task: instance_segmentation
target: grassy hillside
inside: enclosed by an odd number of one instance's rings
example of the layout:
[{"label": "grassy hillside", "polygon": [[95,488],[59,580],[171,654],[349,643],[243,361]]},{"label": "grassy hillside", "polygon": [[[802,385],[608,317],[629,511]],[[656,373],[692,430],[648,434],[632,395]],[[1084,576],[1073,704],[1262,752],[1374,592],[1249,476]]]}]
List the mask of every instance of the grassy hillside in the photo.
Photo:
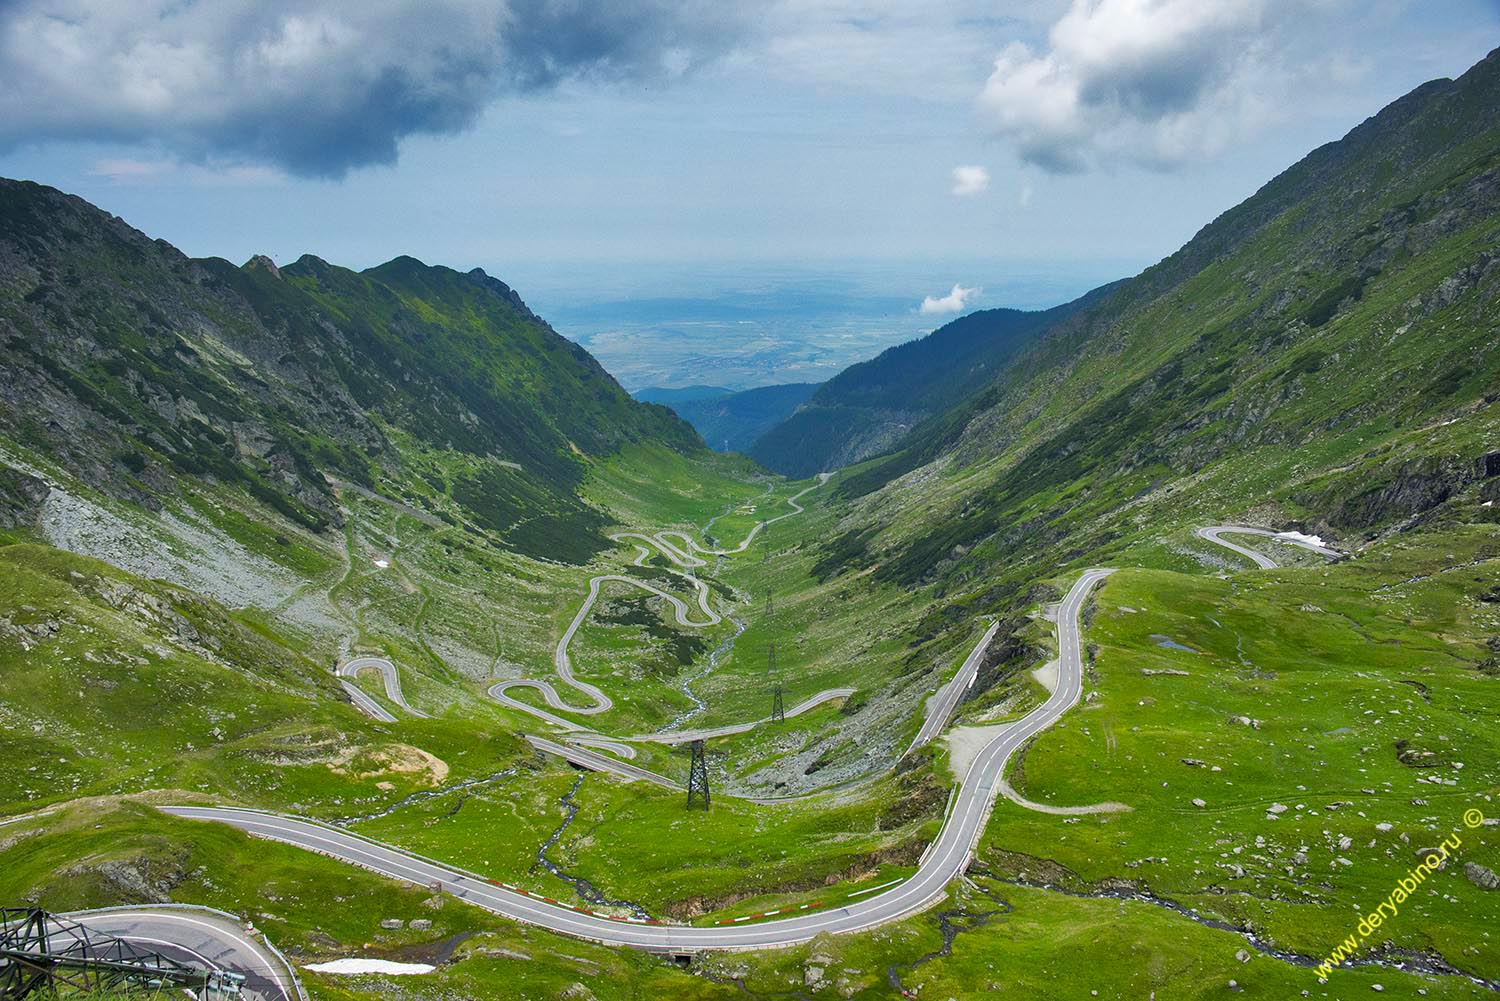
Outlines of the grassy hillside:
[{"label": "grassy hillside", "polygon": [[[0,434],[55,460],[86,483],[122,499],[155,508],[181,476],[229,483],[302,525],[320,532],[340,520],[330,476],[403,498],[424,480],[456,505],[455,517],[533,555],[579,562],[605,546],[598,530],[606,519],[576,495],[590,457],[605,458],[629,442],[656,441],[684,451],[702,447],[695,433],[661,407],[634,402],[590,356],[537,318],[511,289],[478,270],[463,274],[403,257],[359,274],[306,256],[283,270],[261,257],[239,268],[217,259],[194,261],[78,199],[30,182],[0,180]],[[468,467],[450,481],[440,460],[447,455],[465,459]]]},{"label": "grassy hillside", "polygon": [[131,794],[154,789],[177,790],[341,816],[374,802],[501,771],[521,756],[518,744],[495,719],[431,720],[399,731],[371,721],[353,708],[327,671],[272,634],[196,593],[164,583],[143,580],[102,563],[45,546],[20,544],[0,547],[0,748],[16,780],[0,789],[0,812],[17,812],[83,796]]},{"label": "grassy hillside", "polygon": [[1499,56],[1493,55],[1458,81],[1428,84],[1290,170],[1209,226],[1182,250],[1052,330],[983,391],[919,429],[910,447],[847,476],[840,495],[856,503],[840,548],[828,548],[831,562],[909,584],[928,580],[970,592],[970,578],[1018,589],[1040,567],[1084,556],[1100,560],[1151,522],[1196,516],[1292,521],[1351,542],[1416,517],[1500,470],[1492,459],[1495,389],[1500,382],[1494,301],[1500,281],[1492,249],[1500,232]]},{"label": "grassy hillside", "polygon": [[[1458,80],[1427,85],[1275,180],[1155,268],[1018,337],[1002,369],[909,365],[946,409],[924,418],[895,453],[844,469],[821,486],[769,477],[742,456],[711,454],[670,414],[633,403],[494,282],[400,260],[359,275],[308,258],[284,269],[187,261],[41,188],[1,263],[13,323],[0,450],[0,741],[23,779],[0,803],[0,892],[61,907],[169,897],[241,910],[302,956],[453,954],[428,981],[310,978],[314,996],[619,997],[1162,996],[1472,997],[1500,986],[1495,826],[1461,827],[1463,810],[1500,811],[1494,719],[1500,710],[1500,330],[1500,55]],[[1052,605],[1085,565],[1119,568],[1086,608],[1084,700],[1012,762],[1009,784],[1043,807],[1123,802],[1129,811],[1060,815],[998,800],[971,866],[938,908],[880,929],[770,954],[701,957],[687,970],[534,932],[319,859],[154,813],[151,802],[209,799],[312,814],[555,896],[706,923],[804,903],[831,907],[910,873],[939,825],[967,748],[1046,698]],[[677,529],[732,550],[694,570],[724,620],[701,629],[677,625],[663,600],[611,583],[573,640],[574,670],[617,700],[589,725],[623,738],[665,725],[738,723],[767,713],[772,642],[789,704],[826,687],[856,691],[805,716],[707,743],[715,808],[686,814],[679,794],[579,773],[516,739],[546,726],[484,694],[498,679],[553,678],[553,656],[595,575],[623,574],[692,600],[697,588],[660,555],[607,535]],[[1311,969],[1431,842],[1459,833],[1464,853],[1324,985]],[[1335,564],[1261,541],[1286,567],[1258,571],[1192,529],[1232,521],[1321,532],[1349,555]],[[906,757],[925,699],[960,663],[993,616],[1000,625],[951,738]],[[354,652],[390,656],[420,717],[399,709],[370,677],[356,683],[398,717],[382,724],[355,713],[328,668]],[[641,740],[637,762],[680,779],[684,754]],[[868,382],[851,415],[890,407],[900,388],[888,377]],[[808,510],[734,546],[798,495]],[[431,928],[380,929],[382,917],[431,919]],[[993,343],[982,320],[949,335]]]}]

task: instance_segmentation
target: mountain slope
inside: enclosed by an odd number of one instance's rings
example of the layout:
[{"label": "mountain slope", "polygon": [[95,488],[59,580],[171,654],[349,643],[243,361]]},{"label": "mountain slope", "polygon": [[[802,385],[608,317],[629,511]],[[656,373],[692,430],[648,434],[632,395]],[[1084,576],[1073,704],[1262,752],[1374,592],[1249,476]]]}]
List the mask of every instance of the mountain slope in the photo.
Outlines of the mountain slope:
[{"label": "mountain slope", "polygon": [[1097,293],[1091,293],[1076,302],[1039,312],[997,309],[977,311],[953,321],[922,338],[889,348],[873,359],[849,367],[820,387],[808,402],[780,424],[768,430],[750,449],[750,454],[771,469],[793,476],[804,476],[849,465],[897,445],[910,428],[928,416],[943,411],[996,376],[1006,362],[1039,333],[1067,317]]},{"label": "mountain slope", "polygon": [[680,403],[702,400],[717,399],[735,392],[725,387],[704,385],[695,385],[681,388],[649,387],[637,391],[632,394],[635,398],[647,402],[658,403],[674,409]]},{"label": "mountain slope", "polygon": [[[150,507],[182,475],[234,484],[308,528],[319,531],[340,519],[328,476],[374,488],[384,478],[396,492],[418,475],[437,483],[442,474],[413,460],[458,456],[465,471],[444,487],[475,526],[535,555],[580,560],[603,544],[595,530],[606,520],[577,497],[589,458],[610,456],[629,442],[658,441],[680,450],[701,448],[696,434],[661,407],[636,402],[586,353],[538,319],[511,289],[478,270],[465,274],[402,257],[359,274],[307,256],[283,270],[261,257],[239,268],[219,259],[193,260],[74,197],[29,182],[0,181],[0,432],[57,461],[106,493]],[[541,531],[513,532],[522,521]]]},{"label": "mountain slope", "polygon": [[[82,442],[47,469],[0,468],[0,495],[15,513],[57,506],[43,473],[89,459],[101,407],[116,406],[139,462],[100,452],[105,487],[163,502],[162,521],[198,513],[276,555],[287,587],[261,602],[224,602],[38,545],[0,548],[0,742],[21,777],[0,812],[94,795],[6,828],[0,874],[11,898],[61,907],[147,898],[232,905],[308,959],[353,952],[412,956],[475,930],[473,916],[421,886],[366,892],[374,877],[158,815],[119,794],[176,802],[210,796],[320,818],[569,904],[733,923],[854,900],[904,878],[938,826],[971,731],[904,755],[928,699],[996,620],[959,722],[996,726],[1041,703],[1054,633],[1045,611],[1085,564],[1118,567],[1083,612],[1084,693],[1077,706],[1027,745],[1005,778],[1026,797],[1065,810],[1115,800],[1130,810],[1059,818],[1000,798],[950,903],[866,936],[827,936],[785,953],[697,959],[694,977],[646,983],[645,966],[583,961],[537,931],[471,940],[413,989],[456,997],[776,995],[800,981],[811,995],[1208,996],[1230,980],[1250,996],[1283,998],[1314,989],[1312,967],[1426,851],[1496,789],[1500,572],[1499,141],[1495,58],[1459,82],[1434,84],[1270,185],[1166,262],[1032,337],[980,390],[916,427],[902,451],[812,485],[751,483],[737,460],[651,439],[535,398],[551,389],[582,406],[593,382],[524,319],[470,296],[465,277],[401,260],[357,276],[308,260],[282,270],[187,262],[184,279],[108,286],[182,319],[184,349],[182,388],[144,411],[90,366],[99,300],[72,327],[66,289],[109,279],[132,255],[100,254],[99,274],[63,275],[42,358],[65,357],[74,328],[86,349],[59,373],[18,352],[39,403],[11,418],[41,444],[1,443],[50,460],[70,427]],[[515,739],[538,722],[484,695],[497,678],[552,677],[559,638],[578,621],[574,663],[618,702],[588,723],[617,737],[688,716],[711,725],[765,716],[772,655],[789,704],[835,683],[858,689],[844,702],[710,743],[714,808],[685,814],[679,793],[578,773]],[[1471,828],[1462,851],[1336,979],[1328,994],[1460,997],[1497,982],[1495,837]],[[643,532],[667,525],[734,544],[800,496],[807,509],[693,571],[724,620],[686,644],[662,602],[613,592],[575,621],[593,575],[612,570],[692,596],[691,584],[629,541],[582,569],[522,557],[491,542],[555,554],[589,517],[558,484],[580,466],[589,503]],[[213,405],[266,424],[265,440],[231,423],[220,436],[292,451],[307,419],[330,441],[312,468],[338,475],[339,542],[274,517],[248,531],[238,520],[250,474],[316,527],[322,490],[250,452],[213,450],[246,472],[178,469],[184,414]],[[1193,527],[1233,520],[1328,530],[1353,558],[1259,571],[1194,537]],[[416,714],[379,724],[357,716],[326,668],[349,653],[390,656]],[[490,506],[528,462],[551,473],[515,525]],[[331,639],[310,642],[290,611],[305,600],[329,605]],[[738,786],[777,799],[827,781],[837,794],[771,804],[720,795]],[[636,763],[683,772],[686,757],[644,740]],[[382,987],[321,981],[313,992],[373,998]],[[247,335],[214,312],[243,301],[254,316]],[[107,332],[128,345],[153,333],[135,318]],[[168,386],[168,375],[123,371],[120,386]],[[539,427],[506,427],[510,400]],[[558,981],[525,980],[565,959]],[[317,387],[286,388],[297,365]],[[625,422],[662,416],[622,406]]]},{"label": "mountain slope", "polygon": [[1492,54],[1459,80],[1427,83],[1334,143],[1322,147],[1205,228],[1183,249],[1052,328],[987,388],[913,433],[909,448],[858,471],[840,487],[846,499],[866,497],[841,548],[831,546],[824,571],[877,564],[876,573],[901,582],[964,580],[996,569],[1016,582],[1070,554],[1096,559],[1152,522],[1199,511],[1297,520],[1339,537],[1416,518],[1494,471],[1500,275],[1500,55]]},{"label": "mountain slope", "polygon": [[723,451],[746,452],[767,432],[787,419],[817,391],[820,383],[795,383],[760,387],[737,392],[726,390],[715,393],[687,390],[644,390],[635,394],[638,399],[651,400],[666,405],[694,427],[709,446]]}]

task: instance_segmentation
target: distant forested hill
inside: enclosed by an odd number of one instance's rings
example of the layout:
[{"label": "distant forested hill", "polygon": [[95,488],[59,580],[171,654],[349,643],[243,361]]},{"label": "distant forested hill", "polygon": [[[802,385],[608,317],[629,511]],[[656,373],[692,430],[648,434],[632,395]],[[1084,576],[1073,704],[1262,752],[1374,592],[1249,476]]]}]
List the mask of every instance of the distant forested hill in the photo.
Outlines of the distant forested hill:
[{"label": "distant forested hill", "polygon": [[762,435],[788,418],[820,387],[816,382],[759,387],[738,392],[710,387],[688,387],[681,389],[650,388],[636,392],[637,399],[660,403],[672,409],[698,431],[710,447],[723,451],[747,452]]},{"label": "distant forested hill", "polygon": [[872,360],[853,365],[819,387],[808,402],[764,434],[750,449],[750,454],[772,470],[799,477],[852,464],[898,445],[913,425],[953,405],[995,377],[1008,360],[1045,329],[1067,317],[1100,292],[1094,292],[1071,304],[1044,311],[993,309],[977,311],[953,321],[924,337],[888,349]]}]

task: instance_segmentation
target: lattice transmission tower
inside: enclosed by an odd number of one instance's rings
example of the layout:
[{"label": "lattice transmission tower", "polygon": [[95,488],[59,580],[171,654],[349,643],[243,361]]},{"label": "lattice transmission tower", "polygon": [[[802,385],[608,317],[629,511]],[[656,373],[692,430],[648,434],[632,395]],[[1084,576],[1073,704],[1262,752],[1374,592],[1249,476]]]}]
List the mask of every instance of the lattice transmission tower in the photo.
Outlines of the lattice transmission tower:
[{"label": "lattice transmission tower", "polygon": [[699,805],[704,810],[708,810],[710,805],[710,792],[705,760],[704,741],[700,739],[691,742],[691,763],[687,791],[687,808],[692,809]]},{"label": "lattice transmission tower", "polygon": [[772,684],[772,709],[770,719],[771,723],[783,723],[785,718],[783,689],[781,675],[776,665],[775,643],[771,642],[768,647],[768,674]]}]

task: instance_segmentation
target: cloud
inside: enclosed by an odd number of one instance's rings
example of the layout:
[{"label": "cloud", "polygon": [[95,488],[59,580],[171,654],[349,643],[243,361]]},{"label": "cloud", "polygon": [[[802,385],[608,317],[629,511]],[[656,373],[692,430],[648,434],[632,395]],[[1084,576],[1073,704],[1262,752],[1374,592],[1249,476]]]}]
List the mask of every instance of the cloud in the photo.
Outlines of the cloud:
[{"label": "cloud", "polygon": [[940,315],[961,312],[983,291],[978,288],[970,288],[955,284],[947,295],[940,297],[928,296],[923,299],[919,312],[923,315]]},{"label": "cloud", "polygon": [[1050,30],[1046,50],[1039,53],[1023,43],[1012,43],[999,54],[978,102],[996,133],[1014,142],[1020,159],[1055,173],[1077,172],[1117,158],[1165,169],[1218,150],[1268,117],[1284,73],[1274,60],[1274,35],[1296,22],[1295,9],[1316,6],[1321,0],[1076,0]]},{"label": "cloud", "polygon": [[127,158],[98,160],[88,173],[93,176],[106,178],[116,183],[159,176],[171,170],[174,165],[166,161],[149,161]]},{"label": "cloud", "polygon": [[754,51],[739,53],[739,59],[759,75],[781,76],[799,85],[841,91],[868,101],[872,95],[905,96],[957,104],[973,99],[974,69],[993,56],[993,38],[1021,32],[1031,35],[1043,28],[1032,3],[1013,0],[926,0],[920,4],[905,0],[763,0],[755,5],[762,36]]},{"label": "cloud", "polygon": [[171,159],[146,160],[130,158],[99,159],[87,173],[92,176],[104,178],[116,185],[128,185],[152,183],[185,183],[199,187],[246,187],[280,183],[286,181],[286,175],[274,168],[252,164],[207,164],[185,163]]},{"label": "cloud", "polygon": [[352,167],[394,162],[403,137],[463,131],[498,97],[550,88],[570,78],[606,82],[672,80],[736,43],[745,29],[744,16],[712,0],[614,0],[606,5],[577,0],[371,0],[353,5],[330,0],[226,0],[214,3],[183,3],[178,0],[0,0],[0,149],[50,139],[152,144],[185,159],[272,165],[298,175],[339,177]]},{"label": "cloud", "polygon": [[988,189],[990,178],[988,170],[984,166],[970,165],[963,165],[953,168],[952,173],[954,181],[952,192],[955,196],[965,197],[980,194]]}]

